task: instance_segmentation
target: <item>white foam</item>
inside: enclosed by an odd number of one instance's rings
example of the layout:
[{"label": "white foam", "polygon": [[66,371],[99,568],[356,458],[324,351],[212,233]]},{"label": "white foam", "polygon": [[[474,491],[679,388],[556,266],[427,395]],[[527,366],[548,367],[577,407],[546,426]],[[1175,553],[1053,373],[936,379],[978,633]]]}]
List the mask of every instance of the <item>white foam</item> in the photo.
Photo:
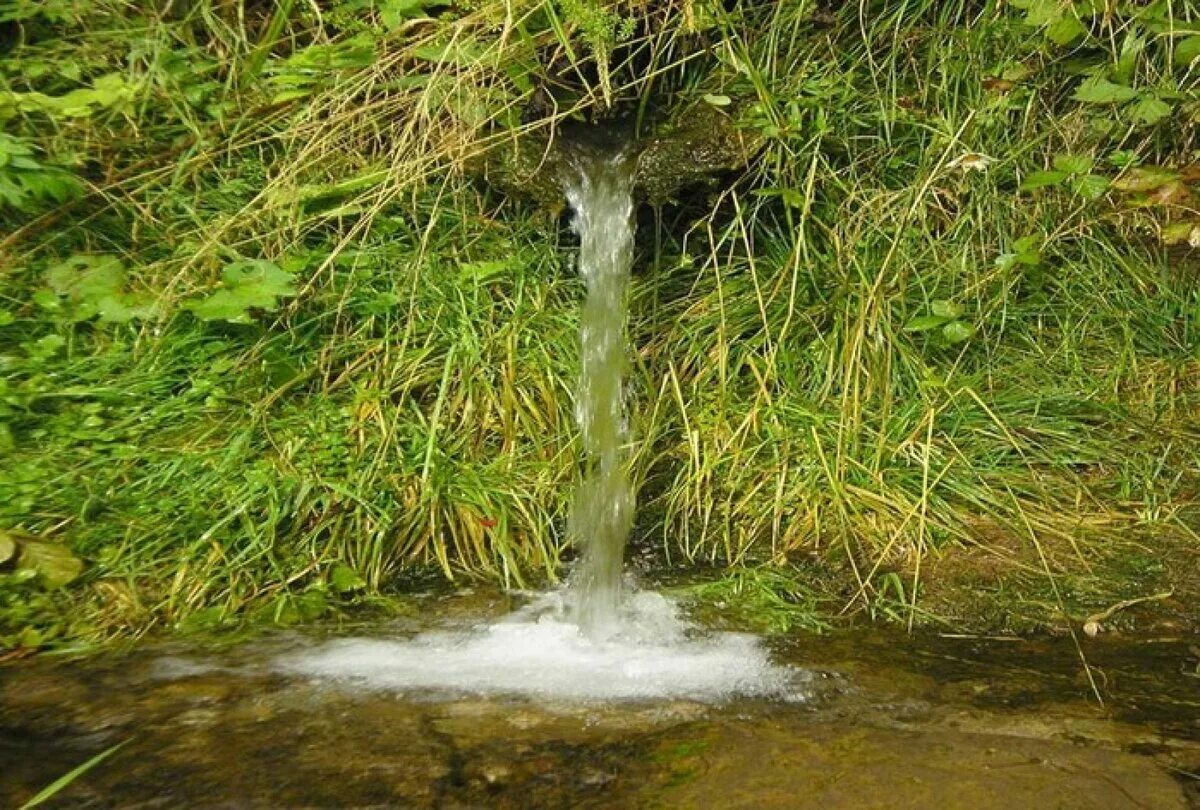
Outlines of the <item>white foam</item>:
[{"label": "white foam", "polygon": [[434,695],[499,694],[570,700],[644,700],[680,698],[714,703],[738,696],[797,699],[795,671],[774,665],[756,637],[737,633],[699,633],[679,617],[675,605],[657,593],[639,592],[624,603],[620,630],[602,641],[589,639],[567,617],[572,614],[563,594],[550,594],[502,621],[465,630],[428,632],[407,640],[356,638],[340,639],[276,660],[277,667],[288,673],[371,689],[430,693]]}]

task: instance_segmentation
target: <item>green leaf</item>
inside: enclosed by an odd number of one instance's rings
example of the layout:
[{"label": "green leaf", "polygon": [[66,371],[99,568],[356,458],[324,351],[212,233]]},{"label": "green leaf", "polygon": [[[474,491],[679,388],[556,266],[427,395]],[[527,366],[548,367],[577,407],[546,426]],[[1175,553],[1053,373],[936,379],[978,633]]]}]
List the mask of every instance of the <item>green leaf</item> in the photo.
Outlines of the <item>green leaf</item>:
[{"label": "green leaf", "polygon": [[1086,34],[1087,29],[1078,18],[1072,15],[1067,15],[1049,25],[1045,31],[1045,36],[1052,42],[1061,46],[1066,46]]},{"label": "green leaf", "polygon": [[1023,22],[1027,25],[1038,27],[1055,24],[1063,17],[1063,9],[1058,0],[1026,0],[1020,4],[1014,3],[1016,7],[1024,9],[1026,13]]},{"label": "green leaf", "polygon": [[21,544],[21,551],[18,561],[18,570],[26,570],[36,572],[42,584],[48,588],[57,588],[67,585],[82,573],[85,564],[64,545],[42,540],[24,540]]},{"label": "green leaf", "polygon": [[931,303],[930,309],[933,315],[946,319],[952,319],[957,318],[963,313],[963,305],[946,300],[936,300]]},{"label": "green leaf", "polygon": [[36,794],[21,806],[20,810],[30,810],[43,804],[52,798],[80,777],[126,746],[134,738],[129,738],[108,748],[94,756],[60,777]]},{"label": "green leaf", "polygon": [[250,309],[273,311],[278,308],[278,299],[295,296],[294,275],[265,260],[242,260],[228,265],[222,273],[223,287],[205,298],[188,302],[183,306],[202,320],[209,321],[224,321],[236,323],[250,323]]},{"label": "green leaf", "polygon": [[729,106],[732,102],[731,98],[727,95],[715,94],[705,94],[702,98],[707,103],[716,107],[724,107]]},{"label": "green leaf", "polygon": [[341,593],[347,593],[361,590],[366,587],[366,581],[352,568],[343,564],[338,564],[332,570],[330,577],[330,584],[337,591]]},{"label": "green leaf", "polygon": [[125,323],[135,319],[148,319],[157,314],[157,306],[153,298],[128,294],[123,291],[126,278],[124,265],[116,256],[77,254],[51,267],[44,275],[49,291],[68,300],[71,317],[76,321],[83,321],[97,316],[102,323]]},{"label": "green leaf", "polygon": [[1200,58],[1200,35],[1196,35],[1187,37],[1176,44],[1174,51],[1174,61],[1176,65],[1187,67]]},{"label": "green leaf", "polygon": [[66,260],[49,268],[45,275],[46,284],[55,292],[72,300],[85,300],[113,294],[120,291],[125,281],[125,272],[123,264],[118,257],[106,255],[95,255],[75,254]]},{"label": "green leaf", "polygon": [[17,635],[17,646],[30,649],[35,649],[39,648],[45,643],[46,639],[44,635],[37,629],[33,627],[26,627]]},{"label": "green leaf", "polygon": [[385,28],[389,30],[395,30],[405,21],[409,19],[423,17],[425,4],[422,0],[383,0],[379,6],[379,17]]},{"label": "green leaf", "polygon": [[949,344],[957,344],[966,341],[973,335],[974,331],[971,326],[959,320],[955,320],[945,324],[942,330],[942,336]]},{"label": "green leaf", "polygon": [[1076,178],[1073,183],[1074,190],[1082,197],[1093,200],[1102,197],[1110,185],[1110,181],[1106,178],[1098,175],[1089,174],[1084,176]]},{"label": "green leaf", "polygon": [[1193,247],[1200,247],[1200,221],[1194,222],[1179,222],[1162,228],[1161,241],[1167,245],[1187,244]]},{"label": "green leaf", "polygon": [[1027,191],[1056,186],[1062,183],[1068,177],[1067,173],[1060,171],[1036,171],[1029,174],[1020,186],[1020,190]]},{"label": "green leaf", "polygon": [[938,328],[947,322],[947,318],[942,316],[934,315],[922,315],[912,318],[903,328],[905,332],[923,332]]},{"label": "green leaf", "polygon": [[1054,169],[1069,175],[1084,174],[1090,171],[1094,163],[1092,157],[1081,155],[1059,155],[1054,157],[1053,162]]},{"label": "green leaf", "polygon": [[1077,101],[1092,104],[1118,104],[1130,101],[1138,97],[1138,92],[1130,87],[1113,83],[1101,76],[1095,76],[1084,81],[1077,89],[1073,97]]},{"label": "green leaf", "polygon": [[1017,239],[1013,244],[1013,249],[1017,254],[1022,263],[1031,263],[1035,264],[1040,262],[1041,258],[1040,250],[1043,242],[1043,237],[1039,235],[1029,235]]},{"label": "green leaf", "polygon": [[17,548],[15,539],[7,532],[0,530],[0,564],[7,562],[15,556]]},{"label": "green leaf", "polygon": [[1119,169],[1127,168],[1136,164],[1139,158],[1136,150],[1118,150],[1109,155],[1107,159],[1110,164]]},{"label": "green leaf", "polygon": [[1130,115],[1134,120],[1147,125],[1153,125],[1170,115],[1173,109],[1171,105],[1155,96],[1151,95],[1146,95],[1130,108]]},{"label": "green leaf", "polygon": [[329,605],[325,594],[321,590],[310,589],[296,597],[294,601],[294,606],[300,621],[313,621],[319,618],[328,611]]}]

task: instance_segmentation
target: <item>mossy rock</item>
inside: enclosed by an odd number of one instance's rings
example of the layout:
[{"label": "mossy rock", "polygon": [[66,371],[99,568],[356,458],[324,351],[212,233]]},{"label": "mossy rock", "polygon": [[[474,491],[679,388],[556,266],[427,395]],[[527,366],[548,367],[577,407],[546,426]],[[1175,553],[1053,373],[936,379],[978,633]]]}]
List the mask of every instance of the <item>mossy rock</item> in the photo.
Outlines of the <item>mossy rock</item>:
[{"label": "mossy rock", "polygon": [[[638,200],[657,207],[674,201],[686,190],[711,184],[716,175],[744,167],[762,147],[762,139],[736,127],[737,114],[732,108],[718,109],[708,104],[701,103],[680,109],[676,115],[654,128],[652,134],[635,142],[635,188]],[[561,182],[567,163],[566,146],[575,136],[566,130],[555,138],[544,132],[528,134],[495,147],[487,156],[469,168],[469,172],[506,194],[527,199],[555,217],[567,206]]]},{"label": "mossy rock", "polygon": [[763,143],[762,138],[736,127],[736,112],[718,109],[704,102],[685,109],[639,145],[635,183],[640,198],[655,207],[675,201],[678,195],[687,189],[711,183],[716,175],[744,167],[760,149]]}]

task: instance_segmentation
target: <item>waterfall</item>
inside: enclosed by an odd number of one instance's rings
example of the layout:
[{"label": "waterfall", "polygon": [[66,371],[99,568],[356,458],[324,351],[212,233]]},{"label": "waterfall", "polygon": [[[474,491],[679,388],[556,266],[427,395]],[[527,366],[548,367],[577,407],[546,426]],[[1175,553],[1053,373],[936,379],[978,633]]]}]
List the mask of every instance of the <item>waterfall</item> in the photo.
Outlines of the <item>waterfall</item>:
[{"label": "waterfall", "polygon": [[571,583],[578,593],[577,623],[592,638],[605,638],[618,630],[624,548],[633,520],[635,497],[628,475],[624,447],[628,435],[623,380],[627,362],[625,331],[626,299],[634,242],[631,162],[621,152],[598,152],[581,147],[572,154],[570,174],[564,181],[566,196],[575,214],[573,226],[581,241],[577,266],[587,288],[580,321],[581,370],[575,406],[588,468],[576,493],[568,527],[570,540],[582,553]]},{"label": "waterfall", "polygon": [[628,362],[625,328],[627,291],[633,254],[632,162],[624,153],[586,141],[570,145],[569,173],[562,180],[580,240],[578,268],[587,288],[580,319],[581,368],[575,404],[586,464],[583,478],[576,491],[568,527],[570,539],[582,553],[566,588],[543,594],[510,615],[491,623],[428,631],[406,639],[354,638],[334,640],[314,649],[282,658],[278,664],[282,671],[367,687],[448,696],[485,693],[516,694],[559,700],[652,700],[675,698],[720,702],[736,695],[803,700],[790,669],[774,666],[756,637],[735,633],[708,632],[685,621],[673,600],[652,591],[632,589],[622,594],[624,550],[633,520],[635,498],[627,467],[628,428],[623,378]]}]

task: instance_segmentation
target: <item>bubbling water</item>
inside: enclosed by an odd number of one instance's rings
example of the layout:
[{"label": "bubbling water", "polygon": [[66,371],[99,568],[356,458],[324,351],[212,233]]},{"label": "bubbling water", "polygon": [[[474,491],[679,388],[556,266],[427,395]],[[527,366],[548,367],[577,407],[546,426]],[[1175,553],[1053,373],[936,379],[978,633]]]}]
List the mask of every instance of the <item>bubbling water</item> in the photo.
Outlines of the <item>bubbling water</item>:
[{"label": "bubbling water", "polygon": [[619,629],[601,641],[585,635],[573,621],[575,591],[561,591],[542,595],[530,605],[499,621],[470,628],[427,632],[411,639],[353,638],[330,641],[313,650],[286,655],[275,663],[285,673],[330,681],[348,688],[421,694],[427,698],[453,699],[462,695],[509,695],[549,701],[639,701],[669,699],[720,702],[736,697],[805,699],[801,673],[771,664],[755,636],[736,633],[695,634],[695,629],[679,617],[677,607],[666,598],[649,590],[628,594],[618,608]]}]

